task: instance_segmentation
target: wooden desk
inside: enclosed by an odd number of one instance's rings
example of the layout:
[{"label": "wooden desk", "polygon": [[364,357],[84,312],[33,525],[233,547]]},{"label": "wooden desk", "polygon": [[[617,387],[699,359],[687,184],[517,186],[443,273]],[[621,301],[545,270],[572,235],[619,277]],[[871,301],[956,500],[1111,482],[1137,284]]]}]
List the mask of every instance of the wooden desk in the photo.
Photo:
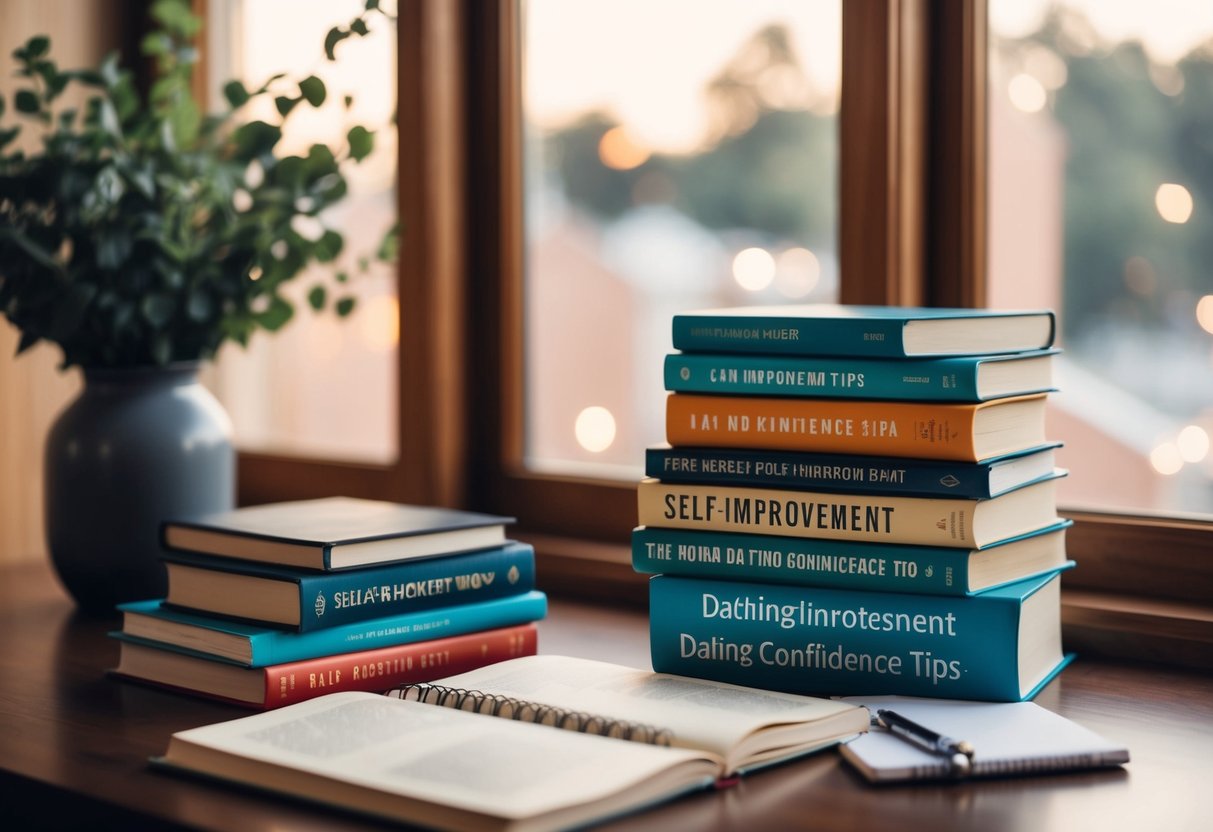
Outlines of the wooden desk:
[{"label": "wooden desk", "polygon": [[[1081,657],[1036,700],[1130,747],[1133,761],[1123,770],[984,782],[873,788],[862,782],[833,751],[759,774],[726,791],[695,795],[601,828],[605,830],[907,830],[973,829],[978,830],[1213,830],[1213,807],[1208,790],[1213,778],[1213,677],[1195,673],[1085,661]],[[312,806],[154,772],[146,766],[147,757],[163,752],[173,731],[243,715],[241,709],[109,680],[102,673],[116,661],[117,647],[104,633],[115,624],[79,617],[43,566],[0,570],[0,794],[6,815],[18,811],[18,828],[185,828],[215,830],[360,830],[382,828],[371,821]],[[644,615],[556,601],[541,631],[540,650],[600,658],[647,667],[647,627]]]}]

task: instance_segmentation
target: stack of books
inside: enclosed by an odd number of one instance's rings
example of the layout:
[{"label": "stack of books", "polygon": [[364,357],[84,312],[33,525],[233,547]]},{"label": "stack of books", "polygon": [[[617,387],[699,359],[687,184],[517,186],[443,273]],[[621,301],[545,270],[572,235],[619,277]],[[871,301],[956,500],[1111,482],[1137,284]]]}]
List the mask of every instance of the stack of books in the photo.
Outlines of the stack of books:
[{"label": "stack of books", "polygon": [[1050,311],[935,310],[880,307],[808,306],[710,310],[674,316],[674,353],[666,358],[667,446],[649,448],[638,496],[640,525],[633,533],[633,568],[656,576],[650,581],[651,649],[654,670],[790,692],[839,695],[886,694],[1005,701],[1028,699],[1066,664],[1060,637],[1059,573],[1070,566],[1063,539],[1068,522],[1057,516],[1055,447],[1044,434],[1045,399],[1052,386],[1054,318]]},{"label": "stack of books", "polygon": [[535,567],[533,547],[506,539],[509,517],[347,498],[330,498],[259,506],[164,525],[167,597],[121,605],[122,630],[111,634],[121,642],[117,676],[260,708],[275,708],[337,691],[379,691],[465,672],[494,662],[537,653],[536,621],[546,615],[546,596],[534,589]]}]

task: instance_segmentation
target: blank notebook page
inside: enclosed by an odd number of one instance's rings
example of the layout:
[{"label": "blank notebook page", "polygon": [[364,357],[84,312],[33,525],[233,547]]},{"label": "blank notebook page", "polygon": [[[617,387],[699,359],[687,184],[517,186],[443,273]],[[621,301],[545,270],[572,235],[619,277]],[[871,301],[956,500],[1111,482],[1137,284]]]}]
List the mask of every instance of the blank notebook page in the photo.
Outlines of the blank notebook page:
[{"label": "blank notebook page", "polygon": [[[976,702],[891,696],[887,697],[847,697],[842,700],[868,707],[873,715],[877,709],[890,709],[934,731],[957,740],[967,740],[975,748],[972,776],[991,776],[1075,770],[1118,765],[1129,761],[1128,749],[1102,737],[1083,726],[1031,702],[1007,703]],[[840,748],[843,756],[873,782],[947,777],[950,769],[947,758],[928,753],[876,727]]]}]

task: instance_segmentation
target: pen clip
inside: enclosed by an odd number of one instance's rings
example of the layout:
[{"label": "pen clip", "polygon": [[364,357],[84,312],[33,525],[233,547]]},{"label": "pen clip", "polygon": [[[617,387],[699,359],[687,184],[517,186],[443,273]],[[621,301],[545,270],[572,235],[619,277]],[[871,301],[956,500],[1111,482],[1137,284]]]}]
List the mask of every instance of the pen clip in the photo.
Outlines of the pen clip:
[{"label": "pen clip", "polygon": [[889,709],[876,709],[870,712],[871,724],[912,745],[927,753],[948,758],[950,776],[959,778],[968,776],[972,770],[972,763],[975,752],[973,746],[966,741],[954,739],[943,735]]}]

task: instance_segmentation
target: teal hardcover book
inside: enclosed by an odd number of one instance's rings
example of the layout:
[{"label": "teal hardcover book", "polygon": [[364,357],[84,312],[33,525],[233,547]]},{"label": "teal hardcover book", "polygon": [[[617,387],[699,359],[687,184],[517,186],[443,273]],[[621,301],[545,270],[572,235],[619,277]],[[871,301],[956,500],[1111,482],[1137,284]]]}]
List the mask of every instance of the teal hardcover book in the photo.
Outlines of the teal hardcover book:
[{"label": "teal hardcover book", "polygon": [[132,639],[254,667],[258,667],[348,652],[396,645],[531,622],[543,618],[546,613],[546,596],[537,590],[493,600],[367,620],[304,633],[292,632],[189,613],[164,606],[157,599],[118,605],[123,614],[123,634]]},{"label": "teal hardcover book", "polygon": [[1028,700],[1065,665],[1060,636],[1059,572],[1010,584],[973,597],[959,598],[728,582],[659,576],[650,580],[650,640],[653,670],[789,692],[822,695],[907,695],[999,701]]},{"label": "teal hardcover book", "polygon": [[1051,443],[977,462],[801,452],[744,448],[655,446],[646,449],[646,476],[666,482],[710,484],[908,496],[952,497],[988,499],[1055,474],[1055,450],[1061,443]]},{"label": "teal hardcover book", "polygon": [[686,352],[750,353],[866,357],[899,357],[1012,353],[1052,347],[1055,331],[1054,313],[1049,310],[1006,310],[830,305],[759,306],[701,310],[675,315],[672,324],[673,347]]},{"label": "teal hardcover book", "polygon": [[971,402],[1052,390],[1053,350],[1039,350],[1017,354],[916,359],[847,359],[807,356],[737,355],[680,353],[665,356],[664,383],[667,391],[739,395]]},{"label": "teal hardcover book", "polygon": [[321,572],[172,551],[165,555],[168,578],[167,604],[185,609],[309,631],[334,627],[358,621],[436,608],[477,602],[527,592],[534,587],[534,551],[530,545],[512,542],[494,549],[393,563],[351,570]]},{"label": "teal hardcover book", "polygon": [[734,581],[932,595],[967,596],[1074,565],[1066,556],[1065,531],[1073,522],[1064,519],[1052,526],[980,549],[888,544],[648,527],[635,528],[632,538],[632,565],[637,572]]}]

